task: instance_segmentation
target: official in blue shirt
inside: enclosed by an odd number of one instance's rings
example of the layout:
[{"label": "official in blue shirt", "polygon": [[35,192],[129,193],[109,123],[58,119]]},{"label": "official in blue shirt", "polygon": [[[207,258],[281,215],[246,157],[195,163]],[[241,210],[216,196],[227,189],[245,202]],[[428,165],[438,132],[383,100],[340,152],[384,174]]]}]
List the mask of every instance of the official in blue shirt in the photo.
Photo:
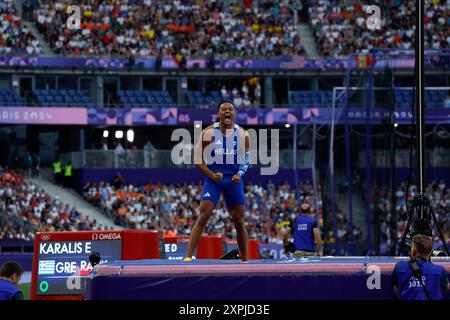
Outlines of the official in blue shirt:
[{"label": "official in blue shirt", "polygon": [[19,282],[24,271],[21,265],[14,261],[7,261],[1,266],[0,271],[0,300],[23,300],[23,293],[19,290],[17,286]]},{"label": "official in blue shirt", "polygon": [[430,258],[432,251],[432,241],[431,237],[419,234],[412,237],[411,258],[409,261],[399,261],[395,267],[392,276],[392,282],[396,295],[402,300],[442,300],[449,289],[449,283],[447,274],[443,266],[432,264]]},{"label": "official in blue shirt", "polygon": [[323,255],[323,247],[320,232],[317,221],[311,217],[311,208],[309,203],[302,203],[300,214],[290,224],[287,228],[284,237],[284,243],[286,248],[290,238],[293,234],[293,246],[294,256],[300,257],[305,256]]}]

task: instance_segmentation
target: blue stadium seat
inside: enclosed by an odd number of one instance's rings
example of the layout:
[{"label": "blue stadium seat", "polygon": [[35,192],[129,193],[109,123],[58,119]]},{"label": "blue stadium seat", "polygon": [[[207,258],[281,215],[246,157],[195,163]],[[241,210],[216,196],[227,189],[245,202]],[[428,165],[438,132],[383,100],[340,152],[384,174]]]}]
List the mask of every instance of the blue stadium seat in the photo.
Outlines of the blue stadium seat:
[{"label": "blue stadium seat", "polygon": [[143,97],[144,95],[142,91],[138,90],[134,90],[134,96],[137,97],[141,97],[141,96]]},{"label": "blue stadium seat", "polygon": [[147,104],[147,100],[145,96],[140,96],[137,98],[140,104]]},{"label": "blue stadium seat", "polygon": [[157,103],[159,104],[164,103],[164,98],[160,96],[159,95],[156,99]]},{"label": "blue stadium seat", "polygon": [[198,96],[196,97],[197,103],[201,104],[205,104],[206,102],[203,96]]},{"label": "blue stadium seat", "polygon": [[193,97],[189,97],[188,99],[188,103],[191,104],[195,104],[196,103],[196,99]]}]

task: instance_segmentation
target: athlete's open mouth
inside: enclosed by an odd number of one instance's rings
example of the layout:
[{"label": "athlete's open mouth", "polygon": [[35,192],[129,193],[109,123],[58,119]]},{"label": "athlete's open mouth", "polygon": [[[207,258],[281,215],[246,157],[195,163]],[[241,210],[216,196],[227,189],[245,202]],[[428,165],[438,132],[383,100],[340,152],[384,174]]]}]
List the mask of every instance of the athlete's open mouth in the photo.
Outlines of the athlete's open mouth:
[{"label": "athlete's open mouth", "polygon": [[231,115],[228,114],[224,116],[224,120],[231,120]]}]

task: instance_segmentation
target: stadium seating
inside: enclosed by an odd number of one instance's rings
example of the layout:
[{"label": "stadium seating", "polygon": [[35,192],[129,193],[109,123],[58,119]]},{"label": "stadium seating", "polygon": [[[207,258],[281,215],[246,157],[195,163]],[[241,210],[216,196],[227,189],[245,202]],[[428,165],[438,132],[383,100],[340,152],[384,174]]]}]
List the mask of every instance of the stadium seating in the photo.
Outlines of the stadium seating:
[{"label": "stadium seating", "polygon": [[290,91],[290,105],[293,107],[305,108],[318,107],[332,107],[332,91]]},{"label": "stadium seating", "polygon": [[19,94],[14,90],[16,89],[6,89],[0,88],[0,106],[19,106],[23,105],[23,103],[22,99]]},{"label": "stadium seating", "polygon": [[[303,108],[320,107],[332,107],[332,91],[290,91],[290,105],[293,107]],[[425,106],[431,108],[439,108],[444,106],[444,102],[448,94],[447,90],[441,90],[434,89],[430,90],[425,90]],[[397,88],[394,93],[395,107],[411,108],[414,103],[414,93],[412,89],[405,89]],[[336,103],[337,108],[345,103],[345,95],[338,95]],[[359,105],[352,102],[350,102],[350,106],[356,107]]]},{"label": "stadium seating", "polygon": [[184,92],[185,103],[190,106],[208,106],[212,104],[217,105],[222,99],[221,95],[219,91],[212,91],[209,93],[204,93],[201,91],[193,91],[189,90]]},{"label": "stadium seating", "polygon": [[125,108],[142,107],[157,107],[164,108],[175,107],[176,105],[167,90],[142,90],[144,91],[136,90],[119,90],[118,95],[121,103]]},{"label": "stadium seating", "polygon": [[49,90],[47,89],[37,89],[32,92],[36,98],[36,100],[40,106],[71,107],[94,107],[90,100],[89,96],[86,90],[74,90],[72,89],[68,90],[62,89],[58,90],[54,89]]},{"label": "stadium seating", "polygon": [[[432,107],[434,108],[439,107],[443,107],[447,94],[446,90],[425,90],[425,103],[426,107]],[[395,107],[401,107],[410,108],[414,103],[414,92],[412,89],[408,90],[403,90],[397,89],[394,94],[395,98]]]}]

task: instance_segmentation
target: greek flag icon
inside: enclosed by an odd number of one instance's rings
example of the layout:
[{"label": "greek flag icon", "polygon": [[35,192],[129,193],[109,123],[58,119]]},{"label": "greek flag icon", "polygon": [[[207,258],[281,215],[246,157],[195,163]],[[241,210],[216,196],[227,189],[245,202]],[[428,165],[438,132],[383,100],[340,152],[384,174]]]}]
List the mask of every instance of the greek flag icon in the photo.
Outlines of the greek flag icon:
[{"label": "greek flag icon", "polygon": [[38,274],[41,275],[53,275],[55,272],[55,260],[41,260],[40,262],[39,260]]}]

